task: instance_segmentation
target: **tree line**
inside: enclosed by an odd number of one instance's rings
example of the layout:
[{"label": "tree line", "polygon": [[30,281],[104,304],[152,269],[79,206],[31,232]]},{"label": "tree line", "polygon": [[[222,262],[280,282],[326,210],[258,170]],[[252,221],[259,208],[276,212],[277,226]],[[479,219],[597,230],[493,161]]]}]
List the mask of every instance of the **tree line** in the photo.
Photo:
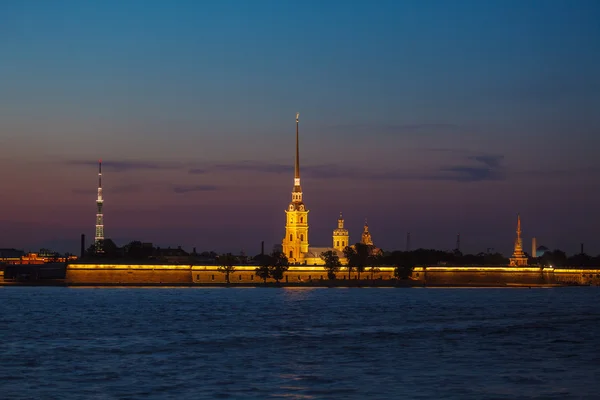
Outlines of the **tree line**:
[{"label": "tree line", "polygon": [[[371,247],[361,243],[357,243],[343,250],[344,255],[349,263],[348,275],[355,271],[359,276],[366,272],[371,274],[376,272],[376,268],[380,266],[399,266],[410,269],[415,266],[451,265],[464,266],[505,266],[509,264],[509,259],[500,253],[483,252],[476,254],[464,254],[459,251],[444,251],[432,249],[418,249],[411,251],[398,251],[373,253]],[[217,265],[224,255],[220,255],[213,251],[187,252],[180,248],[163,248],[145,245],[138,241],[133,241],[119,248],[108,238],[103,245],[103,254],[95,254],[95,246],[90,246],[86,253],[86,257],[91,259],[102,258],[114,260],[129,260],[139,262],[169,262],[174,258],[179,259],[181,263],[191,263],[198,262]],[[584,254],[576,254],[568,257],[562,250],[546,251],[542,256],[537,258],[529,256],[529,265],[561,267],[596,268],[600,267],[600,255],[595,257]],[[242,255],[230,255],[236,259],[237,264],[262,266],[266,259],[272,264],[272,258],[279,260],[285,258],[284,254],[279,255],[277,250],[269,254],[259,254],[253,257]],[[326,266],[330,264],[333,275],[339,273],[340,269],[336,269],[339,259],[336,252],[328,251],[321,254],[321,258]]]}]

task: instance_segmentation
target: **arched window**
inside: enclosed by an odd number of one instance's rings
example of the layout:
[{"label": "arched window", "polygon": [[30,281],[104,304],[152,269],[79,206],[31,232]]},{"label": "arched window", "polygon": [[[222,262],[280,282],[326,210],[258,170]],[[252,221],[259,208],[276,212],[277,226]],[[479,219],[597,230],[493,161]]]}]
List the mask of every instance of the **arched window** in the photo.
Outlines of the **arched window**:
[{"label": "arched window", "polygon": [[290,239],[288,240],[293,241],[293,234],[290,234]]},{"label": "arched window", "polygon": [[336,243],[336,247],[337,245],[339,248],[340,243],[338,240]]},{"label": "arched window", "polygon": [[345,246],[345,242],[342,242],[342,246]]},{"label": "arched window", "polygon": [[290,251],[289,254],[289,258],[293,258],[293,251]]},{"label": "arched window", "polygon": [[303,217],[300,217],[300,223],[303,223]]},{"label": "arched window", "polygon": [[304,236],[302,233],[300,236],[300,240],[303,241],[304,241]]}]

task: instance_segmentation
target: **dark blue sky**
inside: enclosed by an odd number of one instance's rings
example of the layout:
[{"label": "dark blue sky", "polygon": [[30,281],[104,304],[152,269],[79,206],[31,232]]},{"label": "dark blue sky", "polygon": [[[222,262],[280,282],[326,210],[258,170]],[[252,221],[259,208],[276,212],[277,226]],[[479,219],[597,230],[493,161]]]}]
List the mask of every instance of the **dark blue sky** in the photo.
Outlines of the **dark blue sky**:
[{"label": "dark blue sky", "polygon": [[303,184],[306,203],[311,212],[311,245],[327,245],[339,210],[344,211],[354,239],[358,240],[363,219],[368,216],[375,243],[385,248],[403,248],[406,231],[413,232],[413,246],[451,248],[459,230],[466,250],[477,252],[491,246],[508,253],[513,241],[516,212],[521,212],[527,241],[534,234],[540,243],[574,252],[582,240],[592,252],[600,252],[597,204],[600,199],[598,150],[600,129],[600,3],[596,1],[310,1],[301,3],[288,1],[102,1],[5,1],[0,4],[0,147],[0,178],[16,190],[0,197],[0,232],[0,246],[77,248],[78,233],[94,234],[94,161],[106,159],[106,233],[120,242],[138,238],[159,244],[221,250],[258,249],[257,241],[279,242],[283,234],[284,214],[292,184],[294,112],[301,111]]}]

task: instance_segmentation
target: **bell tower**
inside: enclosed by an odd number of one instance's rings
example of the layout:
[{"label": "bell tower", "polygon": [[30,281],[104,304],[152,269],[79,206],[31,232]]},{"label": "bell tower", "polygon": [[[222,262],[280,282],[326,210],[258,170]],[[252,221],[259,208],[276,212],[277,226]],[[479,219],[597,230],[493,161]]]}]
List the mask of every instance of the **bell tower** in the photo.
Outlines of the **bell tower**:
[{"label": "bell tower", "polygon": [[304,205],[302,195],[303,195],[300,180],[299,147],[299,112],[296,115],[296,147],[294,184],[292,194],[292,200],[286,211],[286,216],[285,237],[283,238],[282,245],[283,252],[288,259],[290,263],[302,263],[304,256],[308,251],[308,211]]},{"label": "bell tower", "polygon": [[371,235],[369,231],[367,220],[365,218],[365,222],[362,235],[361,236],[361,243],[364,244],[368,246],[373,246],[373,243]]},{"label": "bell tower", "polygon": [[340,215],[338,219],[338,227],[333,232],[333,244],[332,246],[335,250],[342,251],[349,245],[349,235],[348,230],[344,228],[344,221],[342,213],[340,211]]}]

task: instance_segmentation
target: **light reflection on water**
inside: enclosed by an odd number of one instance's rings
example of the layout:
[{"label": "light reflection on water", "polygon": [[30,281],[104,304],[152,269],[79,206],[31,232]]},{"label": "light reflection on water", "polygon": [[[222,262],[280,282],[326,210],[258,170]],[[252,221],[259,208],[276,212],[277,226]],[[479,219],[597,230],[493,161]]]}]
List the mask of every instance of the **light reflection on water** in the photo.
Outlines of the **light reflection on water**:
[{"label": "light reflection on water", "polygon": [[599,288],[511,289],[397,289],[257,288],[250,290],[219,288],[89,288],[13,287],[0,291],[0,398],[118,399],[123,398],[203,398],[260,399],[279,397],[295,399],[484,398],[593,398],[598,396],[600,367],[599,343],[600,329]]}]

